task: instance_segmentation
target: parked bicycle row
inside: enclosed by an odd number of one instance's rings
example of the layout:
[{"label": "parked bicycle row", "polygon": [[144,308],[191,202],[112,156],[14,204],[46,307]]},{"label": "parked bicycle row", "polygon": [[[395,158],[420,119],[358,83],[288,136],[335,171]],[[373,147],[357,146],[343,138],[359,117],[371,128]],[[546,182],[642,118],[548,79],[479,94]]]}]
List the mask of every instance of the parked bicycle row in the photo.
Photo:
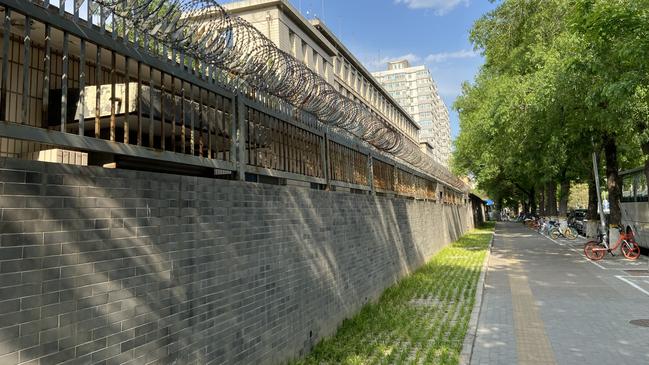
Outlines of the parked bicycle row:
[{"label": "parked bicycle row", "polygon": [[559,221],[544,217],[526,216],[518,219],[531,228],[542,234],[555,239],[564,238],[570,240],[574,240],[578,237],[580,232],[578,230],[575,226],[574,222],[566,222],[562,223]]},{"label": "parked bicycle row", "polygon": [[[586,257],[593,261],[598,261],[604,259],[606,252],[615,257],[618,249],[624,257],[630,260],[637,260],[641,253],[640,246],[637,242],[633,230],[629,228],[626,229],[622,226],[613,226],[609,229],[616,229],[618,233],[618,238],[612,246],[610,242],[608,233],[599,230],[596,239],[590,240],[584,244],[583,250]],[[518,220],[535,231],[556,240],[562,238],[570,240],[574,240],[579,236],[579,232],[574,222],[561,222],[542,217],[530,216],[525,216]]]}]

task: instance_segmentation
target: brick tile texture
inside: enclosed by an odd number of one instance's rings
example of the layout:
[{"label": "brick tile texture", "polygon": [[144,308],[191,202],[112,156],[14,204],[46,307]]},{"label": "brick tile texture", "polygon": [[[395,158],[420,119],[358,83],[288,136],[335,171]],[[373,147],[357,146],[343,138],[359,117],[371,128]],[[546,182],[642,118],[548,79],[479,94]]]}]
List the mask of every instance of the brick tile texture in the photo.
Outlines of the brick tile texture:
[{"label": "brick tile texture", "polygon": [[276,364],[305,355],[321,338],[333,334],[340,323],[404,275],[417,268],[444,246],[458,237],[472,225],[471,208],[414,200],[173,175],[0,159],[0,364],[84,364]]}]

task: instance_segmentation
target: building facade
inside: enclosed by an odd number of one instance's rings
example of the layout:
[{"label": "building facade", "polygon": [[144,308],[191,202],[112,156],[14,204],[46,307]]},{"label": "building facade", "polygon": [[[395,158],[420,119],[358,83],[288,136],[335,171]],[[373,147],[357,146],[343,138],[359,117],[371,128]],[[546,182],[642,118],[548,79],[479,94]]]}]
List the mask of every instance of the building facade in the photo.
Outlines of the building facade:
[{"label": "building facade", "polygon": [[239,16],[252,24],[282,50],[291,54],[325,79],[344,95],[367,106],[371,111],[398,128],[413,142],[418,143],[420,127],[411,116],[381,85],[361,63],[326,26],[323,22],[317,19],[308,20],[287,0],[246,0],[224,4],[230,14]]},{"label": "building facade", "polygon": [[422,148],[438,162],[447,167],[451,151],[450,121],[448,109],[439,95],[436,85],[428,70],[425,66],[411,66],[407,60],[400,60],[388,63],[388,70],[374,73],[374,76],[403,108],[408,112],[421,127],[419,136],[421,142],[427,142],[432,148]]}]

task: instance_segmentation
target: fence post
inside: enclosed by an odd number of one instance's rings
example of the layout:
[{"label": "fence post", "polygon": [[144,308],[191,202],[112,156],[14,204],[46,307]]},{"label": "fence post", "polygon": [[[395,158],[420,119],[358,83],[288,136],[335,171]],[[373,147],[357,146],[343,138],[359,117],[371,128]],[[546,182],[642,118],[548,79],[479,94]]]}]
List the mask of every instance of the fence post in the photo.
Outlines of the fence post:
[{"label": "fence post", "polygon": [[325,129],[323,135],[323,143],[321,149],[321,156],[324,174],[323,174],[326,181],[326,190],[330,190],[330,176],[329,165],[330,167],[329,149],[328,126],[327,128],[325,125]]},{"label": "fence post", "polygon": [[327,180],[327,185],[325,189],[328,191],[331,190],[331,176],[329,176],[331,172],[331,156],[329,148],[329,127],[325,127],[324,142],[324,151],[325,159],[324,161],[325,177]]},{"label": "fence post", "polygon": [[371,152],[368,151],[367,158],[368,171],[367,176],[367,182],[370,189],[370,193],[371,195],[375,195],[374,181],[373,174],[373,158]]},{"label": "fence post", "polygon": [[398,170],[398,166],[396,161],[395,160],[393,164],[392,189],[393,193],[394,191],[395,196],[398,195],[398,190],[397,186],[398,180],[398,176],[397,172]]},{"label": "fence post", "polygon": [[246,124],[245,105],[243,102],[241,94],[237,94],[235,97],[236,113],[236,126],[237,130],[236,134],[237,156],[237,170],[238,180],[244,181],[245,179],[246,151],[246,132],[247,128]]}]

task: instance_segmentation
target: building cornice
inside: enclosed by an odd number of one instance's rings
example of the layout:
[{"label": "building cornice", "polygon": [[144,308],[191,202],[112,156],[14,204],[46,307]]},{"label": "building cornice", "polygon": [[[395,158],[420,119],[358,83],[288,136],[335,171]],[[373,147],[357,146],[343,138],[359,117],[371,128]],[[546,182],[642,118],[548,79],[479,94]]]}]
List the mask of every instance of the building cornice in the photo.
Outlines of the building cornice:
[{"label": "building cornice", "polygon": [[314,40],[330,57],[337,55],[337,48],[325,37],[287,0],[244,0],[225,4],[223,5],[227,11],[234,15],[238,13],[276,7],[278,8],[304,32]]}]

